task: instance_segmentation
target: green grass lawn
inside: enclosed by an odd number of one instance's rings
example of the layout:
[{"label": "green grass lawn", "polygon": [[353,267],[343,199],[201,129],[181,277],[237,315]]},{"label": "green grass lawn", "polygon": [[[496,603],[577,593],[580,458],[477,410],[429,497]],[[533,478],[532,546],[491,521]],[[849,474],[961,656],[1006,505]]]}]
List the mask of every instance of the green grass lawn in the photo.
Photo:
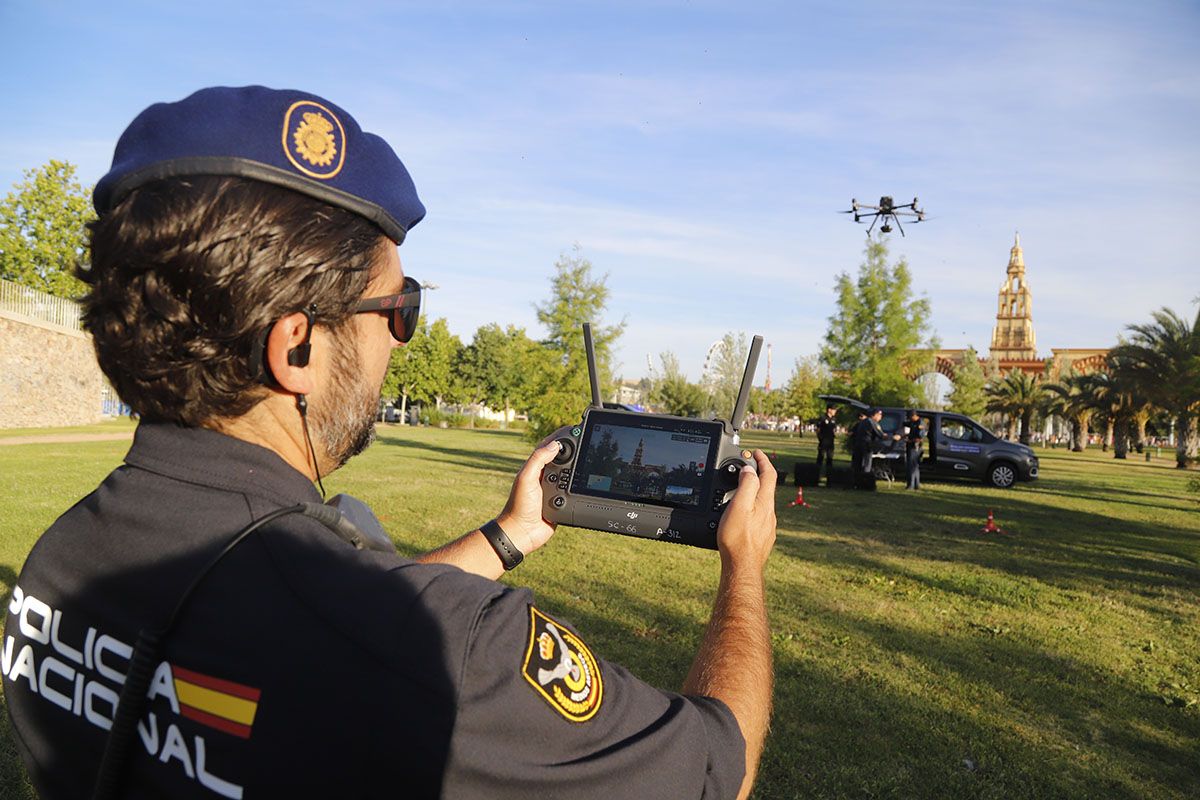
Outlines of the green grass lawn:
[{"label": "green grass lawn", "polygon": [[[1179,798],[1200,796],[1200,507],[1167,453],[1153,461],[1114,462],[1110,454],[1040,450],[1042,479],[1005,492],[973,483],[928,484],[919,494],[888,486],[873,494],[823,488],[806,491],[809,509],[790,508],[794,487],[779,488],[779,542],[769,566],[768,590],[776,663],[775,712],[756,797],[951,798]],[[675,689],[682,683],[709,611],[719,566],[714,552],[565,528],[505,580],[534,588],[545,611],[572,621],[593,648],[658,685]],[[374,447],[326,482],[330,493],[346,491],[370,501],[405,553],[429,548],[494,516],[530,447],[517,433],[388,428]],[[0,446],[0,588],[6,596],[37,534],[121,461],[127,442]],[[775,453],[780,467],[815,456],[814,440],[753,433],[747,441]],[[0,798],[29,798],[5,719],[0,761]],[[1008,536],[979,534],[990,507]]]},{"label": "green grass lawn", "polygon": [[32,436],[46,436],[127,434],[132,434],[136,427],[136,422],[127,416],[102,421],[89,425],[64,427],[0,429],[0,440]]}]

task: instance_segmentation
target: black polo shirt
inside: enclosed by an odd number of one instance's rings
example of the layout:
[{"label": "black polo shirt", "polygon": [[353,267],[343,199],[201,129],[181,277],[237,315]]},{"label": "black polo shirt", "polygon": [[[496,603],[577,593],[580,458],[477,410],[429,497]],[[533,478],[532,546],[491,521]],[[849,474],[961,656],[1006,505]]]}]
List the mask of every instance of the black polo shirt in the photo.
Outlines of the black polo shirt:
[{"label": "black polo shirt", "polygon": [[[153,681],[128,772],[128,797],[254,797],[647,798],[734,798],[743,776],[744,743],[732,713],[717,700],[659,691],[593,654],[574,629],[532,605],[532,595],[448,566],[425,566],[392,554],[355,550],[314,520],[292,514],[265,526],[233,550],[199,586],[168,642]],[[142,423],[124,465],[55,522],[33,548],[13,592],[2,649],[4,692],[20,752],[42,798],[77,798],[89,795],[137,630],[162,624],[183,591],[238,530],[274,509],[319,499],[311,483],[271,451],[208,430]]]},{"label": "black polo shirt", "polygon": [[921,450],[922,448],[924,434],[922,429],[920,420],[913,421],[909,419],[905,421],[906,431],[906,452],[911,452],[914,450]]},{"label": "black polo shirt", "polygon": [[817,423],[817,433],[818,441],[821,446],[825,446],[832,447],[835,442],[837,423],[836,419],[826,416],[820,418]]}]

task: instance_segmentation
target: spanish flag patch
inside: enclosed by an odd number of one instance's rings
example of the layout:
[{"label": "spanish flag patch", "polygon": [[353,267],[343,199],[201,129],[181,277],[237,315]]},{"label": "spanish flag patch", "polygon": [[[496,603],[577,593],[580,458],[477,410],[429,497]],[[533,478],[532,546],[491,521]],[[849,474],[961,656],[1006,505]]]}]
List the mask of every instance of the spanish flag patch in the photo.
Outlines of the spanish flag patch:
[{"label": "spanish flag patch", "polygon": [[262,690],[188,670],[172,664],[172,677],[181,715],[194,721],[244,739],[249,739]]},{"label": "spanish flag patch", "polygon": [[591,652],[575,634],[530,605],[530,635],[523,667],[524,679],[557,711],[571,722],[584,722],[592,718],[599,709],[603,696],[603,682],[598,662]]}]

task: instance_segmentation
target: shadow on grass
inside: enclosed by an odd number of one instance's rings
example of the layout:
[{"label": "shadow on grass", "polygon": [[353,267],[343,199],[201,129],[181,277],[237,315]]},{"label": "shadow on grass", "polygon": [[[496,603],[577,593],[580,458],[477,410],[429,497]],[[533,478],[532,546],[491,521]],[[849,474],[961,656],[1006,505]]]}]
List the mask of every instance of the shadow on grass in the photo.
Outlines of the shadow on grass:
[{"label": "shadow on grass", "polygon": [[[799,604],[859,641],[884,650],[886,663],[864,660],[861,653],[842,659],[820,659],[777,645],[775,709],[755,798],[841,797],[1108,797],[1182,796],[1200,777],[1190,753],[1136,732],[1135,721],[1193,742],[1199,732],[1195,720],[1155,704],[1140,691],[1110,676],[1014,640],[989,640],[981,646],[970,631],[949,638],[916,634],[834,611],[816,596],[802,596]],[[625,609],[620,621],[590,601],[551,590],[542,594],[543,607],[573,624],[602,657],[623,663],[644,679],[671,690],[678,687],[694,655],[704,622],[666,611],[653,600],[610,585],[605,603]],[[934,674],[952,675],[991,698],[982,714],[969,697],[947,698],[933,685],[919,695],[902,692],[887,681],[887,671],[908,669],[899,658],[921,661]],[[1067,731],[1073,742],[1058,741],[1053,731]],[[1004,715],[1015,707],[1021,719],[1009,720]]]},{"label": "shadow on grass", "polygon": [[[396,447],[414,451],[427,456],[432,453],[437,454],[453,464],[487,470],[494,470],[514,476],[525,462],[525,458],[504,455],[482,449],[474,450],[444,446],[428,442],[388,437],[381,437],[376,442],[376,446]],[[494,433],[490,431],[476,431],[473,435],[486,435]],[[513,434],[505,434],[510,440]]]},{"label": "shadow on grass", "polygon": [[[800,524],[813,530],[878,541],[895,546],[920,548],[924,557],[966,563],[1074,587],[1097,582],[1129,584],[1156,591],[1166,587],[1193,591],[1200,583],[1196,554],[1200,541],[1195,531],[1162,523],[1118,519],[1105,514],[1046,506],[1010,493],[995,499],[944,493],[920,496],[893,491],[870,494],[828,489],[806,499],[815,506],[801,516],[785,507],[780,509],[781,526]],[[998,524],[1013,531],[1009,536],[985,536],[980,533],[988,508],[994,509]],[[776,548],[792,556],[807,557],[810,545],[782,535]],[[962,524],[958,517],[979,521]]]},{"label": "shadow on grass", "polygon": [[[1082,789],[1091,788],[1095,796],[1144,796],[1147,784],[1183,793],[1200,783],[1200,770],[1191,747],[1161,742],[1164,732],[1178,742],[1193,743],[1200,738],[1200,717],[1169,706],[1142,688],[1113,674],[1055,654],[1007,633],[999,636],[964,629],[944,635],[918,631],[843,613],[822,598],[810,593],[800,602],[850,635],[867,641],[890,656],[899,655],[924,665],[931,673],[959,678],[976,695],[984,713],[958,719],[959,726],[979,728],[1000,744],[997,754],[1003,758],[1020,755],[1005,752],[1011,744],[1037,753],[1037,762],[1063,775],[1028,776],[1052,791],[1035,791],[1034,796],[1080,796]],[[1118,755],[1119,786],[1111,773],[1105,786],[1098,786],[1088,758],[1079,751],[1084,748],[1094,753]],[[907,718],[903,729],[914,726],[925,736],[937,736],[935,718],[947,714],[933,703],[903,703],[931,719],[923,721]],[[990,712],[1003,727],[990,726],[980,719]],[[1029,765],[1001,764],[1002,769],[1024,771]],[[930,701],[936,701],[938,688],[932,687]],[[1014,710],[1016,719],[999,718]],[[1054,742],[1053,749],[1035,741]],[[896,706],[902,699],[893,697],[889,701]],[[1056,739],[1066,732],[1067,742]]]},{"label": "shadow on grass", "polygon": [[[1034,495],[1052,495],[1081,500],[1087,500],[1099,503],[1118,503],[1122,505],[1136,505],[1150,508],[1161,509],[1168,503],[1181,510],[1186,510],[1190,501],[1184,494],[1169,494],[1137,491],[1124,487],[1113,487],[1115,493],[1103,494],[1096,494],[1049,487],[1035,486],[1024,490]],[[1131,497],[1145,498],[1159,502],[1145,502],[1141,500],[1130,500]]]}]

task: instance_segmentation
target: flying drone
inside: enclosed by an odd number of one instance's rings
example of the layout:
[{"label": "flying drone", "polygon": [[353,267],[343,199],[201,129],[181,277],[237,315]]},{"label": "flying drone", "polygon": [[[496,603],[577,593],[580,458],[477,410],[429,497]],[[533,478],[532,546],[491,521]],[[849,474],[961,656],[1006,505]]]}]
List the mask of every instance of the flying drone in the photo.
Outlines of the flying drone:
[{"label": "flying drone", "polygon": [[853,214],[855,223],[864,221],[868,218],[873,218],[866,234],[870,236],[877,222],[882,219],[881,233],[890,233],[892,228],[888,221],[890,217],[903,236],[905,235],[901,222],[902,217],[916,223],[925,220],[925,212],[917,207],[918,198],[914,198],[910,204],[895,205],[892,197],[885,196],[880,198],[878,205],[860,204],[856,199],[852,199],[852,209],[839,213]]}]

